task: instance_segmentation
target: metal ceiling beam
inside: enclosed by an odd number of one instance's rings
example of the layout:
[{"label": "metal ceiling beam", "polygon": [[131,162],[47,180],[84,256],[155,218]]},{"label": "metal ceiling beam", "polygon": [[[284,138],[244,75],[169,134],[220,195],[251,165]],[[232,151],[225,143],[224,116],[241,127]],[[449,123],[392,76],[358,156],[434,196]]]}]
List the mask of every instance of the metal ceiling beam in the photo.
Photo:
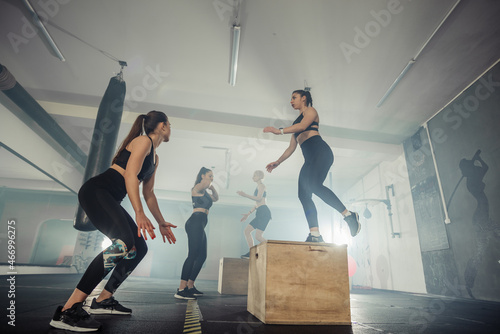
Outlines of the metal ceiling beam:
[{"label": "metal ceiling beam", "polygon": [[23,87],[18,83],[13,75],[4,66],[0,64],[0,90],[25,114],[20,114],[18,109],[15,110],[9,109],[35,132],[43,138],[49,137],[53,140],[47,140],[50,145],[55,149],[64,157],[70,157],[83,167],[86,166],[87,156],[69,136],[57,123]]}]

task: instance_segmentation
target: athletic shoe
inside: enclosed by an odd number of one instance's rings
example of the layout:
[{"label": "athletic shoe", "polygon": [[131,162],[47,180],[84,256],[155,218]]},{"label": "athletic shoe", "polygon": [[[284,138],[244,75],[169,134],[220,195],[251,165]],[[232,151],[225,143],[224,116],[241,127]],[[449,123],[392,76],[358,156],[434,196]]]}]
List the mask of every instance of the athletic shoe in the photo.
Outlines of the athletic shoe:
[{"label": "athletic shoe", "polygon": [[310,242],[323,243],[324,241],[321,235],[319,236],[314,236],[310,234],[309,234],[305,242]]},{"label": "athletic shoe", "polygon": [[113,297],[113,296],[100,302],[97,302],[96,298],[93,299],[88,313],[95,314],[103,314],[126,315],[130,315],[132,312],[132,310],[123,306]]},{"label": "athletic shoe", "polygon": [[203,296],[204,294],[204,293],[198,290],[197,290],[195,286],[192,287],[194,288],[190,288],[188,289],[189,293],[190,293],[194,296]]},{"label": "athletic shoe", "polygon": [[177,289],[177,293],[173,296],[178,299],[193,300],[197,298],[192,294],[192,290],[191,292],[187,287],[182,290]]},{"label": "athletic shoe", "polygon": [[356,236],[360,231],[361,227],[361,225],[359,221],[359,217],[358,213],[350,211],[351,214],[348,216],[344,217],[344,219],[347,223],[349,227],[350,231],[352,237]]},{"label": "athletic shoe", "polygon": [[249,252],[245,254],[240,256],[241,259],[249,259],[250,255],[250,252]]},{"label": "athletic shoe", "polygon": [[100,330],[101,324],[95,320],[82,308],[84,302],[78,302],[80,303],[75,303],[72,307],[62,312],[62,306],[58,307],[50,323],[50,326],[60,329],[78,332],[88,332]]}]

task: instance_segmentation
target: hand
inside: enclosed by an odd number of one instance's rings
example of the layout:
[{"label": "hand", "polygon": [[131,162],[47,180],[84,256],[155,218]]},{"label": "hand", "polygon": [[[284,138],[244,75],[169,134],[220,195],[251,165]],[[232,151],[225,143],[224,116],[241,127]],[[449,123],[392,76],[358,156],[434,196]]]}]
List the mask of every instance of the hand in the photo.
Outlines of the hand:
[{"label": "hand", "polygon": [[147,239],[147,234],[149,234],[152,240],[156,238],[154,231],[155,228],[147,217],[144,213],[139,213],[141,214],[136,214],[136,220],[138,228],[138,235],[139,237],[143,236],[146,241]]},{"label": "hand", "polygon": [[265,127],[263,130],[264,133],[270,133],[268,132],[278,135],[282,134],[280,133],[282,132],[278,129],[274,127],[268,126],[269,127]]},{"label": "hand", "polygon": [[160,224],[159,225],[160,232],[163,238],[164,243],[166,242],[166,238],[170,244],[174,243],[175,245],[176,239],[172,231],[171,232],[171,228],[176,228],[177,226],[167,222],[164,222]]},{"label": "hand", "polygon": [[478,149],[475,154],[472,160],[475,161],[473,160],[478,160],[481,153],[481,151],[482,150]]},{"label": "hand", "polygon": [[243,222],[249,217],[250,213],[246,213],[241,215],[243,216],[240,221]]},{"label": "hand", "polygon": [[245,192],[241,191],[237,191],[237,194],[241,196],[246,197],[247,194]]},{"label": "hand", "polygon": [[266,167],[266,169],[270,174],[272,171],[273,170],[280,165],[280,162],[276,161],[271,163],[269,163]]}]

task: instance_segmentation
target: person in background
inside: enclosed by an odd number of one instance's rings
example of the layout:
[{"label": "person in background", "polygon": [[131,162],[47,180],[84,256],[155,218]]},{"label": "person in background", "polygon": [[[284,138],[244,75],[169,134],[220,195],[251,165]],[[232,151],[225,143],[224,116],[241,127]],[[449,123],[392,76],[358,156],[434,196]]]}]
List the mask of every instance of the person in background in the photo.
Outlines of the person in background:
[{"label": "person in background", "polygon": [[[254,241],[252,237],[251,232],[255,230],[255,239],[261,243],[266,241],[263,234],[270,220],[272,219],[270,210],[266,204],[266,187],[262,182],[264,175],[264,171],[258,170],[253,173],[253,181],[257,183],[257,187],[254,192],[253,196],[249,195],[242,191],[238,191],[237,194],[252,200],[255,201],[255,206],[247,213],[243,214],[241,221],[243,222],[256,210],[256,216],[247,226],[244,231],[245,238],[249,248],[254,247]],[[245,253],[241,258],[249,258],[250,252]]]},{"label": "person in background", "polygon": [[197,277],[207,257],[207,241],[206,234],[204,230],[207,224],[209,210],[214,202],[219,199],[218,193],[212,184],[214,176],[212,171],[202,166],[196,178],[195,184],[191,191],[193,208],[193,212],[185,224],[185,228],[188,239],[188,255],[184,263],[182,268],[180,285],[174,297],[178,299],[196,299],[196,297],[204,295],[201,291],[197,290],[194,284]]}]

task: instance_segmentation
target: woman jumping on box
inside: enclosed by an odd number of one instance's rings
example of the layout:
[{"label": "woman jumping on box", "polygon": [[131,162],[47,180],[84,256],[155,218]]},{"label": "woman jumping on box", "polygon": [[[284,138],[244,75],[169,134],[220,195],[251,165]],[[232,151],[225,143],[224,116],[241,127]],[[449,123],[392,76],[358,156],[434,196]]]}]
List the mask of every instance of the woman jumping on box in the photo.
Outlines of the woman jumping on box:
[{"label": "woman jumping on box", "polygon": [[[272,219],[270,210],[266,204],[266,188],[262,181],[264,177],[264,172],[258,170],[254,172],[253,181],[257,183],[257,187],[254,192],[253,196],[249,195],[242,191],[237,192],[239,195],[250,199],[256,202],[255,206],[247,213],[243,214],[241,221],[244,221],[256,210],[256,216],[247,226],[244,231],[245,236],[249,249],[255,245],[251,233],[255,229],[255,239],[261,243],[266,241],[263,234],[270,220]],[[241,258],[249,258],[249,252],[241,256]]]},{"label": "woman jumping on box", "polygon": [[212,170],[202,167],[199,172],[196,179],[195,184],[191,191],[193,210],[192,214],[185,224],[185,228],[188,239],[188,256],[183,265],[180,284],[178,289],[174,297],[178,299],[196,299],[197,296],[201,296],[204,294],[195,288],[194,283],[206,259],[207,253],[207,238],[204,230],[207,224],[209,210],[213,203],[217,201],[219,197],[217,192],[212,184],[214,176]]},{"label": "woman jumping on box", "polygon": [[324,242],[319,230],[317,212],[312,197],[313,192],[326,203],[342,214],[349,227],[352,236],[358,235],[361,227],[357,213],[349,211],[334,193],[323,184],[328,172],[334,161],[332,150],[319,134],[319,117],[317,111],[312,106],[312,98],[309,91],[297,90],[292,93],[290,106],[301,113],[291,126],[283,128],[267,127],[262,131],[279,135],[292,134],[289,146],[277,161],[270,163],[266,166],[267,171],[271,172],[295,152],[298,143],[301,147],[305,161],[299,173],[298,195],[303,207],[310,231],[305,242]]}]

